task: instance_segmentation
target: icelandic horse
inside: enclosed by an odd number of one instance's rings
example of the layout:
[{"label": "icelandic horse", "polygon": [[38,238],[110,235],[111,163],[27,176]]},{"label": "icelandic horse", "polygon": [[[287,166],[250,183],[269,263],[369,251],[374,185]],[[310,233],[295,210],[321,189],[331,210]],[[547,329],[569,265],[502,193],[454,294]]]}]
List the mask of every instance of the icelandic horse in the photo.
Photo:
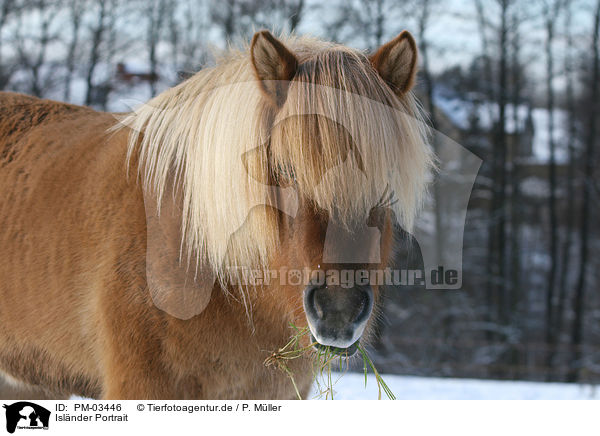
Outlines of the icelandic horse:
[{"label": "icelandic horse", "polygon": [[[266,271],[350,271],[383,269],[392,255],[395,222],[409,230],[424,195],[433,158],[418,105],[412,93],[417,69],[417,48],[412,36],[405,31],[370,55],[337,44],[304,37],[277,37],[261,30],[245,50],[229,50],[215,66],[203,70],[129,114],[119,115],[13,93],[0,93],[0,351],[0,397],[63,398],[73,395],[106,399],[295,399],[296,394],[286,374],[263,365],[268,354],[285,344],[292,334],[290,324],[309,328],[316,347],[332,346],[352,354],[358,341],[367,341],[378,304],[379,286],[367,283],[346,288],[330,282],[272,280],[250,285],[240,279],[240,267]],[[313,359],[308,355],[290,362],[299,391],[305,398],[311,388]],[[348,261],[363,251],[375,253],[374,261]],[[326,248],[329,230],[336,229],[333,246]],[[366,239],[358,234],[365,229],[376,230]],[[362,241],[358,248],[340,241]]]}]

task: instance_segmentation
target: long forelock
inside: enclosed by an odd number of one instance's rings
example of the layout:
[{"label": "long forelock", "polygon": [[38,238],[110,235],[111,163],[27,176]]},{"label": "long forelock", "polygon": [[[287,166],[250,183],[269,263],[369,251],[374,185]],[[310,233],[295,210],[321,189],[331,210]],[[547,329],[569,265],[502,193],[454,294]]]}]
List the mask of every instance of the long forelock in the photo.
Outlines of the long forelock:
[{"label": "long forelock", "polygon": [[[383,196],[393,193],[395,199],[390,204],[401,226],[408,231],[412,230],[414,219],[422,204],[430,171],[433,165],[433,158],[427,143],[428,130],[414,96],[410,92],[399,99],[374,70],[363,53],[336,48],[318,54],[300,67],[299,74],[291,85],[286,103],[277,116],[271,143],[278,165],[294,167],[299,191],[348,226],[359,223],[364,223],[373,207],[379,204]],[[322,171],[324,165],[328,171]]]},{"label": "long forelock", "polygon": [[[210,266],[221,281],[236,280],[238,268],[266,268],[278,243],[277,221],[264,205],[270,204],[271,188],[249,173],[242,160],[243,154],[270,143],[276,160],[293,166],[297,174],[299,192],[346,223],[363,219],[385,189],[391,189],[399,201],[393,206],[400,223],[406,230],[410,229],[421,202],[432,160],[426,141],[426,129],[415,100],[410,93],[399,100],[376,74],[362,53],[313,39],[300,38],[284,41],[301,59],[301,69],[290,87],[285,105],[276,115],[265,101],[254,79],[247,52],[232,52],[214,68],[203,70],[176,87],[162,93],[122,120],[120,124],[130,128],[128,157],[139,156],[139,174],[146,192],[156,195],[159,205],[170,182],[182,193],[181,218],[182,245],[188,257]],[[274,166],[267,154],[259,154],[253,166],[268,179],[267,173]],[[318,162],[331,162],[326,173],[315,171]],[[345,152],[348,157],[343,163],[339,159]],[[347,152],[356,148],[357,155]]]}]

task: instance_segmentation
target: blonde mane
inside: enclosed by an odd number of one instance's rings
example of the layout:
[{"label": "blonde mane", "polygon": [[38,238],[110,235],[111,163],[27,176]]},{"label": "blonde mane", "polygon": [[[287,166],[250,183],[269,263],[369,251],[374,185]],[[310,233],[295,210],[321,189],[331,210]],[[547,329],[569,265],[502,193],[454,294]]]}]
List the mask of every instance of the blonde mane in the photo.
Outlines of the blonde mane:
[{"label": "blonde mane", "polygon": [[[159,205],[171,183],[180,193],[182,245],[190,257],[210,266],[220,280],[227,281],[238,266],[265,268],[278,243],[277,221],[264,205],[272,204],[270,187],[261,181],[261,173],[267,181],[269,168],[289,168],[293,171],[299,196],[310,200],[347,226],[365,219],[387,189],[393,192],[397,202],[390,204],[400,224],[409,232],[421,204],[432,164],[432,156],[426,141],[427,131],[418,106],[411,92],[399,99],[376,73],[363,53],[333,44],[306,38],[284,38],[283,42],[298,56],[299,70],[289,89],[287,100],[278,112],[266,101],[254,77],[248,51],[231,51],[212,68],[202,70],[183,83],[162,93],[122,120],[121,124],[130,128],[128,158],[139,157],[139,173],[145,190],[155,195]],[[255,153],[251,172],[241,156],[270,146],[269,153]]]}]

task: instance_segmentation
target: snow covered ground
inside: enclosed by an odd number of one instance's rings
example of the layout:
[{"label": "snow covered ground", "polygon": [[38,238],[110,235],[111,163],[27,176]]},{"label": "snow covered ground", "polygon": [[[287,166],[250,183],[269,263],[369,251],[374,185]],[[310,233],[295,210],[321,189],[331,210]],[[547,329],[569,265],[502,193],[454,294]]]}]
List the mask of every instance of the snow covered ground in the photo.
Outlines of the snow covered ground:
[{"label": "snow covered ground", "polygon": [[[534,382],[439,378],[391,375],[383,375],[383,379],[393,392],[397,399],[415,400],[419,399],[438,400],[502,400],[515,399],[564,400],[593,399],[600,400],[600,386]],[[356,373],[346,373],[341,376],[334,374],[334,381],[338,379],[334,386],[334,399],[377,399],[377,386],[374,376],[370,374],[365,389],[364,382],[364,375]],[[381,398],[387,398],[383,392]]]}]

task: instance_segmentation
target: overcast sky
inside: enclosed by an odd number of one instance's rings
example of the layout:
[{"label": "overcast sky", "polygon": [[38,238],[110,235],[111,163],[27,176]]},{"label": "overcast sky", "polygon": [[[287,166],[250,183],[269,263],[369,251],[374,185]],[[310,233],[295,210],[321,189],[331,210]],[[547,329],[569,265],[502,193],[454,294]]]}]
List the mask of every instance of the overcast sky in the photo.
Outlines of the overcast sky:
[{"label": "overcast sky", "polygon": [[[438,2],[433,11],[430,27],[426,35],[431,46],[430,53],[431,70],[438,72],[456,64],[463,65],[468,64],[473,57],[481,53],[481,40],[474,0],[448,0]],[[541,1],[531,1],[517,0],[517,5],[528,18],[521,27],[522,51],[522,62],[527,65],[529,75],[541,77],[545,74],[545,59],[544,46],[545,32],[540,7]],[[332,4],[315,0],[310,0],[307,14],[299,29],[299,33],[310,33],[319,36],[327,36],[326,23],[333,21],[338,13]],[[584,57],[585,48],[589,46],[592,21],[592,9],[591,0],[575,0],[572,9],[572,30]],[[415,14],[390,13],[386,26],[388,40],[405,29],[417,34],[417,24],[414,18],[410,16]],[[562,68],[561,56],[564,52],[564,15],[556,23],[557,28],[554,48],[557,58],[556,65],[558,71]],[[498,8],[495,0],[486,0],[486,17],[493,25],[499,22]],[[346,43],[362,48],[366,48],[366,41],[357,36]],[[560,88],[564,83],[559,76],[554,84]],[[495,36],[491,27],[489,35],[491,43]],[[497,47],[491,46],[492,56]]]}]

